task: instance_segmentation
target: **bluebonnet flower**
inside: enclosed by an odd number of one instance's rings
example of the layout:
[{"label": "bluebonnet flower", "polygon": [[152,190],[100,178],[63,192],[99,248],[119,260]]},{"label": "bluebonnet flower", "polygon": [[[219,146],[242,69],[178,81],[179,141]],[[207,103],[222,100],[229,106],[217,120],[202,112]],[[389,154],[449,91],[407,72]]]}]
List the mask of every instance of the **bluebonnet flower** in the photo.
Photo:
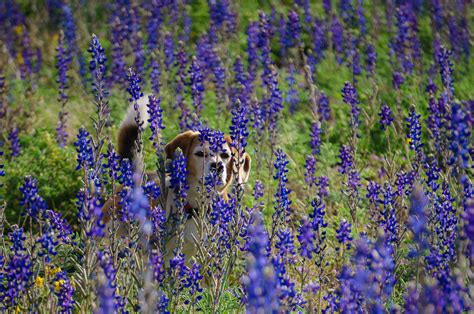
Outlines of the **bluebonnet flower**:
[{"label": "bluebonnet flower", "polygon": [[403,84],[405,80],[403,74],[397,71],[396,71],[392,73],[392,84],[395,89],[398,90],[400,89],[402,84]]},{"label": "bluebonnet flower", "polygon": [[256,313],[260,311],[276,311],[279,307],[279,303],[277,295],[277,289],[275,289],[277,282],[274,269],[268,257],[267,248],[269,244],[268,237],[263,224],[263,219],[260,214],[255,214],[254,224],[249,227],[249,239],[250,239],[247,256],[247,262],[246,267],[247,273],[242,279],[245,288],[247,311],[250,313]]},{"label": "bluebonnet flower", "polygon": [[58,299],[58,305],[60,313],[73,313],[73,310],[75,302],[73,299],[74,293],[74,288],[71,283],[71,281],[68,277],[64,271],[59,271],[56,275],[53,280],[54,286],[54,293]]},{"label": "bluebonnet flower", "polygon": [[448,135],[449,149],[451,153],[448,160],[448,164],[453,165],[457,165],[461,168],[466,169],[470,168],[469,159],[470,161],[469,144],[472,134],[468,114],[466,114],[458,103],[454,103],[451,108],[448,127],[449,131]]},{"label": "bluebonnet flower", "polygon": [[263,184],[260,180],[256,180],[255,183],[254,187],[253,194],[252,194],[255,200],[256,201],[257,201],[264,196],[264,188]]},{"label": "bluebonnet flower", "polygon": [[445,97],[440,97],[438,102],[435,97],[437,86],[433,83],[430,77],[430,81],[427,86],[426,89],[428,93],[428,106],[429,116],[427,120],[427,126],[430,133],[430,138],[434,139],[434,144],[436,149],[438,153],[441,153],[441,131],[444,126],[445,122],[445,112],[444,105]]},{"label": "bluebonnet flower", "polygon": [[259,28],[257,22],[252,22],[248,25],[247,32],[247,49],[248,65],[249,81],[253,81],[255,79],[258,63],[258,51],[257,53],[258,37]]},{"label": "bluebonnet flower", "polygon": [[275,248],[277,249],[278,254],[282,259],[283,263],[287,264],[293,262],[295,257],[296,252],[295,254],[294,236],[292,232],[289,228],[285,228],[279,230],[276,234],[277,238],[278,238],[275,244]]},{"label": "bluebonnet flower", "polygon": [[51,231],[45,231],[42,236],[38,239],[36,243],[40,245],[40,247],[38,251],[38,256],[41,257],[45,256],[45,260],[48,264],[51,260],[51,256],[55,256],[57,253],[56,248],[59,243],[55,240]]},{"label": "bluebonnet flower", "polygon": [[158,47],[158,43],[160,36],[159,36],[164,17],[162,10],[162,3],[153,2],[150,9],[151,15],[148,20],[146,28],[148,36],[147,37],[147,46],[148,52],[154,52]]},{"label": "bluebonnet flower", "polygon": [[320,176],[318,179],[318,188],[319,186],[318,196],[321,198],[327,197],[329,194],[329,189],[328,191],[329,183],[329,178],[326,176]]},{"label": "bluebonnet flower", "polygon": [[420,44],[418,36],[418,27],[416,14],[414,13],[410,4],[406,3],[397,7],[397,33],[391,44],[397,57],[399,63],[405,75],[410,75],[413,70],[415,61],[419,60],[420,56]]},{"label": "bluebonnet flower", "polygon": [[357,13],[357,24],[359,31],[359,41],[364,39],[367,33],[367,22],[363,6],[363,0],[357,0],[356,15]]},{"label": "bluebonnet flower", "polygon": [[224,146],[226,142],[224,137],[224,133],[221,131],[212,129],[206,126],[204,126],[199,129],[199,133],[198,138],[201,144],[203,144],[207,142],[209,143],[209,147],[211,151],[217,153],[222,152]]},{"label": "bluebonnet flower", "polygon": [[62,19],[62,28],[64,32],[64,36],[67,46],[67,55],[70,61],[74,57],[78,50],[77,43],[76,29],[76,25],[73,13],[71,7],[67,3],[62,3],[61,7]]},{"label": "bluebonnet flower", "polygon": [[153,55],[152,54],[150,65],[151,70],[150,73],[150,79],[151,87],[153,91],[156,95],[160,95],[160,91],[161,83],[160,85],[161,73],[161,64],[159,61],[157,56]]},{"label": "bluebonnet flower", "polygon": [[120,171],[121,169],[120,157],[116,152],[114,148],[113,144],[109,143],[107,151],[103,156],[106,162],[103,164],[103,168],[108,170],[109,178],[116,181],[120,181],[121,175]]},{"label": "bluebonnet flower", "polygon": [[430,195],[436,195],[436,193],[439,187],[439,183],[438,182],[440,175],[440,169],[439,169],[437,161],[435,157],[431,155],[430,155],[425,158],[425,161],[422,167],[424,167],[427,179],[426,178],[426,183],[430,191]]},{"label": "bluebonnet flower", "polygon": [[81,127],[77,136],[77,141],[73,144],[76,148],[77,154],[77,163],[76,170],[82,169],[87,170],[94,167],[94,158],[91,140],[90,135],[83,126]]},{"label": "bluebonnet flower", "polygon": [[153,277],[157,284],[160,286],[165,278],[165,267],[164,260],[162,255],[159,251],[153,250],[150,256],[150,265],[152,266],[153,272]]},{"label": "bluebonnet flower", "polygon": [[332,38],[333,50],[335,53],[336,60],[338,64],[342,64],[344,60],[344,27],[336,16],[334,15],[332,19],[331,28]]},{"label": "bluebonnet flower", "polygon": [[222,29],[228,32],[233,32],[235,28],[236,18],[236,14],[231,11],[231,6],[228,0],[218,0],[214,1],[208,1],[209,9],[209,13],[211,20],[211,24],[219,29]]},{"label": "bluebonnet flower", "polygon": [[453,68],[452,70],[453,65],[452,61],[450,59],[452,52],[446,48],[441,46],[441,50],[438,56],[438,63],[439,63],[441,79],[446,91],[447,91],[452,98],[454,94],[453,77],[452,78]]},{"label": "bluebonnet flower", "polygon": [[380,121],[380,126],[382,130],[386,130],[393,122],[394,120],[393,113],[391,109],[387,104],[383,104],[381,107],[381,111],[379,113]]},{"label": "bluebonnet flower", "polygon": [[169,303],[169,299],[166,295],[161,289],[159,292],[159,300],[157,303],[157,309],[158,313],[168,314],[171,313],[167,310]]},{"label": "bluebonnet flower", "polygon": [[289,71],[288,75],[286,79],[288,84],[289,89],[286,95],[286,101],[289,105],[289,112],[294,113],[296,109],[299,102],[299,94],[296,88],[295,73],[296,72],[295,67],[293,62],[291,62]]},{"label": "bluebonnet flower", "polygon": [[350,172],[350,171],[354,166],[354,157],[353,157],[351,148],[347,145],[342,145],[340,149],[340,153],[339,157],[341,161],[338,165],[340,166],[338,171],[342,174],[346,174]]},{"label": "bluebonnet flower", "polygon": [[315,19],[314,23],[312,28],[311,37],[313,41],[313,46],[312,46],[314,57],[315,63],[318,64],[324,57],[324,51],[328,48],[327,35],[327,27],[325,23],[319,19]]},{"label": "bluebonnet flower", "polygon": [[47,210],[46,212],[48,219],[49,223],[57,238],[58,239],[59,239],[64,243],[70,243],[71,241],[72,231],[71,226],[67,223],[66,219],[62,218],[62,217],[61,213],[53,211],[54,210]]},{"label": "bluebonnet flower", "polygon": [[239,154],[244,154],[247,144],[247,138],[249,134],[247,126],[249,121],[247,117],[248,115],[248,109],[246,105],[239,100],[237,100],[231,110],[232,117],[231,122],[230,131],[230,135],[232,142],[232,146],[237,150]]},{"label": "bluebonnet flower", "polygon": [[105,231],[104,233],[105,225],[102,218],[104,214],[102,210],[103,205],[99,198],[92,196],[86,196],[83,192],[79,192],[77,196],[77,200],[76,205],[78,208],[78,218],[84,222],[87,221],[91,221],[93,222],[90,227],[86,232],[87,236],[96,237],[101,237],[105,236]]},{"label": "bluebonnet flower", "polygon": [[337,294],[339,298],[338,309],[342,312],[356,312],[364,309],[369,312],[374,313],[383,313],[385,309],[384,304],[386,299],[390,297],[396,282],[394,274],[395,264],[390,246],[385,245],[386,240],[380,235],[374,243],[369,242],[364,236],[357,241],[351,263],[351,266],[344,266],[339,276],[340,285]]},{"label": "bluebonnet flower", "polygon": [[274,165],[276,172],[273,178],[278,181],[278,185],[277,190],[275,194],[275,210],[272,216],[272,234],[274,234],[278,225],[283,224],[287,221],[291,213],[291,201],[289,197],[291,190],[287,188],[287,184],[288,180],[287,175],[288,170],[287,167],[288,163],[286,154],[280,149],[278,149],[275,154],[276,158]]},{"label": "bluebonnet flower", "polygon": [[463,226],[464,224],[463,230],[465,239],[467,239],[467,243],[466,256],[470,259],[471,263],[474,263],[474,207],[474,202],[472,198],[468,199],[465,210],[462,216],[464,222]]},{"label": "bluebonnet flower", "polygon": [[336,231],[336,238],[338,242],[342,245],[345,245],[347,249],[350,249],[352,240],[353,240],[350,234],[351,232],[351,227],[352,227],[350,223],[344,219],[341,219],[339,225],[338,229]]},{"label": "bluebonnet flower", "polygon": [[105,277],[105,284],[103,288],[106,296],[114,299],[114,311],[120,312],[124,310],[126,299],[121,297],[118,293],[117,288],[117,277],[116,279],[117,270],[114,268],[111,257],[109,253],[105,251],[100,251],[96,254],[98,255],[99,264],[102,270]]},{"label": "bluebonnet flower", "polygon": [[128,74],[127,78],[129,83],[129,88],[128,86],[127,90],[130,95],[129,102],[133,103],[139,100],[143,95],[143,93],[139,84],[141,81],[141,79],[137,73],[131,68],[129,68]]},{"label": "bluebonnet flower", "polygon": [[418,154],[420,151],[422,146],[423,146],[421,142],[421,125],[419,119],[421,115],[416,113],[415,107],[411,105],[410,109],[409,116],[407,119],[408,124],[407,125],[409,130],[408,131],[407,137],[409,144],[410,149],[416,151]]},{"label": "bluebonnet flower", "polygon": [[286,25],[286,42],[286,48],[289,48],[297,46],[300,40],[301,34],[301,26],[299,16],[297,12],[295,11],[290,11],[288,14],[288,19]]},{"label": "bluebonnet flower", "polygon": [[185,286],[184,285],[186,281],[186,276],[188,272],[188,268],[185,264],[186,259],[183,253],[175,253],[174,257],[170,260],[170,266],[169,271],[171,276],[172,276],[173,280],[175,280],[178,285],[173,288],[175,288],[173,292],[175,293],[179,292],[183,290]]},{"label": "bluebonnet flower", "polygon": [[19,188],[19,189],[22,194],[22,199],[20,200],[20,204],[25,210],[27,214],[35,220],[39,218],[43,218],[47,209],[46,203],[43,199],[38,193],[37,180],[31,176],[27,176],[24,180],[24,185]]},{"label": "bluebonnet flower", "polygon": [[357,81],[357,76],[359,76],[362,72],[361,66],[360,63],[360,56],[358,50],[355,46],[357,45],[354,43],[355,39],[351,39],[351,48],[350,52],[352,69],[352,79],[354,84],[355,84],[359,81]]},{"label": "bluebonnet flower", "polygon": [[149,116],[148,122],[150,123],[151,135],[148,139],[153,142],[153,146],[157,149],[160,144],[161,146],[161,130],[165,130],[165,126],[163,124],[163,115],[162,117],[163,110],[160,105],[161,101],[161,97],[157,99],[154,95],[150,95],[148,105],[147,104],[148,109],[147,109]]},{"label": "bluebonnet flower", "polygon": [[321,137],[322,129],[321,131],[321,126],[319,121],[311,123],[310,138],[310,146],[312,150],[312,155],[317,156],[315,155],[319,155],[322,142]]},{"label": "bluebonnet flower", "polygon": [[329,99],[325,93],[323,92],[321,92],[318,99],[318,112],[321,121],[327,121],[330,119],[331,109],[329,105]]},{"label": "bluebonnet flower", "polygon": [[8,139],[10,143],[10,156],[15,157],[19,155],[21,151],[21,148],[19,138],[19,129],[20,128],[16,127],[10,130],[8,134]]},{"label": "bluebonnet flower", "polygon": [[169,71],[171,67],[175,62],[175,51],[174,42],[173,38],[170,33],[166,33],[164,39],[164,46],[165,66],[167,71]]},{"label": "bluebonnet flower", "polygon": [[[135,119],[136,124],[139,126],[139,131],[143,133],[143,128],[144,122],[141,117],[139,108],[138,101],[143,96],[143,92],[141,90],[140,84],[142,81],[138,74],[131,68],[128,69],[127,79],[129,83],[127,90],[130,95],[129,101],[131,105],[132,104],[135,111],[136,112]],[[139,145],[138,149],[141,150],[141,138],[139,135]]]},{"label": "bluebonnet flower", "polygon": [[401,171],[396,174],[397,178],[396,180],[397,190],[397,196],[402,196],[404,192],[407,196],[411,195],[412,191],[414,187],[414,181],[417,175],[412,172],[407,173],[403,171]]},{"label": "bluebonnet flower", "polygon": [[359,125],[359,121],[360,111],[359,106],[360,102],[359,101],[357,92],[353,85],[349,82],[345,82],[344,86],[341,92],[342,92],[343,102],[350,106],[351,106],[351,127],[353,131],[357,130]]},{"label": "bluebonnet flower", "polygon": [[299,228],[298,229],[298,236],[297,236],[299,244],[300,244],[298,249],[301,256],[305,258],[312,259],[312,255],[314,250],[314,242],[316,237],[314,233],[312,225],[307,219],[303,219]]},{"label": "bluebonnet flower", "polygon": [[341,17],[346,24],[346,25],[351,26],[355,18],[354,15],[355,11],[351,0],[341,0],[338,7],[339,13]]},{"label": "bluebonnet flower", "polygon": [[397,244],[398,238],[398,225],[397,218],[395,212],[396,210],[394,202],[394,194],[392,191],[392,187],[389,182],[384,183],[383,196],[383,218],[381,222],[381,225],[384,230],[386,243],[393,248]]},{"label": "bluebonnet flower", "polygon": [[377,59],[377,54],[373,45],[374,44],[368,44],[365,51],[366,57],[366,69],[368,74],[370,75],[374,75]]},{"label": "bluebonnet flower", "polygon": [[[136,182],[135,186],[132,191],[130,197],[131,197],[129,209],[130,214],[140,223],[141,231],[146,235],[152,235],[152,224],[149,219],[149,214],[150,206],[148,197],[145,194],[143,190]],[[135,176],[139,176],[136,173]],[[137,181],[136,177],[134,181]]]},{"label": "bluebonnet flower", "polygon": [[316,163],[317,161],[314,155],[308,155],[306,158],[305,164],[304,169],[305,167],[305,174],[304,172],[305,181],[308,185],[309,187],[316,186],[317,182],[316,181],[315,170],[316,172]]},{"label": "bluebonnet flower", "polygon": [[282,98],[281,91],[279,87],[277,71],[274,67],[272,67],[270,76],[268,78],[269,85],[267,86],[269,95],[268,102],[268,111],[269,129],[271,134],[276,128],[279,115],[283,109]]},{"label": "bluebonnet flower", "polygon": [[105,51],[96,35],[93,35],[90,42],[89,46],[88,51],[91,55],[91,59],[89,64],[89,68],[92,74],[93,80],[92,86],[96,101],[98,113],[101,117],[107,118],[109,114],[109,110],[106,98],[108,94],[105,88],[106,80],[106,68],[105,64],[107,60],[105,55]]},{"label": "bluebonnet flower", "polygon": [[[200,285],[200,281],[201,281],[203,277],[200,272],[201,272],[201,265],[200,265],[195,262],[193,262],[187,273],[184,286],[189,289],[188,290],[189,294],[190,294],[192,299],[192,303],[196,303],[202,299],[202,295],[199,294],[201,294],[203,290]],[[183,303],[187,304],[190,303],[190,300],[187,300]]]},{"label": "bluebonnet flower", "polygon": [[111,69],[111,79],[114,84],[117,84],[121,87],[125,87],[125,83],[126,65],[124,58],[123,43],[123,38],[122,34],[126,26],[123,25],[119,17],[117,15],[112,21],[112,27],[111,31],[112,35],[112,41],[111,43],[112,47],[111,60],[112,58]]},{"label": "bluebonnet flower", "polygon": [[428,308],[434,312],[440,313],[449,312],[461,313],[466,311],[468,306],[465,302],[465,293],[463,288],[453,279],[448,274],[444,280],[448,282],[441,282],[438,280],[433,284],[424,283],[422,287],[410,288],[405,298],[405,305],[404,309],[405,313],[413,314],[418,313]]},{"label": "bluebonnet flower", "polygon": [[24,242],[26,239],[23,228],[18,227],[18,225],[13,225],[12,227],[12,231],[8,234],[11,244],[10,251],[14,253],[15,254],[21,253],[26,251],[26,250],[24,246]]},{"label": "bluebonnet flower", "polygon": [[424,210],[428,202],[428,198],[424,193],[422,187],[418,187],[414,189],[410,197],[409,217],[407,223],[409,229],[413,234],[413,239],[416,245],[418,245],[418,249],[412,252],[411,256],[414,257],[419,256],[421,250],[425,249],[427,246],[427,241],[428,231],[427,226],[428,222],[428,218]]},{"label": "bluebonnet flower", "polygon": [[8,305],[15,308],[20,301],[21,296],[26,292],[33,274],[32,268],[31,255],[24,253],[18,253],[13,255],[4,267],[4,271],[2,273],[3,281],[0,285],[0,298],[3,304]]},{"label": "bluebonnet flower", "polygon": [[371,180],[368,185],[367,188],[367,192],[366,197],[373,208],[377,208],[378,206],[381,202],[380,196],[381,192],[381,185],[376,182]]},{"label": "bluebonnet flower", "polygon": [[187,181],[187,177],[188,171],[186,167],[187,163],[187,160],[182,151],[176,151],[170,166],[170,187],[174,193],[174,199],[177,209],[183,209],[187,195],[187,191],[189,188]]},{"label": "bluebonnet flower", "polygon": [[292,279],[287,269],[287,265],[284,260],[284,257],[277,255],[272,258],[272,263],[274,267],[277,277],[278,296],[280,303],[280,309],[285,309],[288,311],[295,311],[298,306],[302,306],[304,303],[304,301],[299,293],[295,290],[295,283]]}]

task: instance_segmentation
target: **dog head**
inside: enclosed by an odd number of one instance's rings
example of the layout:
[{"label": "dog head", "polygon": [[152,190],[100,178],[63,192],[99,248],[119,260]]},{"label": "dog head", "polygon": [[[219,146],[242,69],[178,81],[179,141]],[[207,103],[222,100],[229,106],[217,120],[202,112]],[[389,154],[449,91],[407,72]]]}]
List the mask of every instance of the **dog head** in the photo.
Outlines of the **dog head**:
[{"label": "dog head", "polygon": [[180,134],[167,144],[165,148],[166,158],[172,159],[177,148],[180,148],[187,159],[188,183],[192,186],[202,184],[212,173],[217,179],[216,188],[219,192],[223,192],[232,184],[235,175],[238,179],[238,183],[242,184],[247,182],[250,173],[251,159],[247,153],[241,154],[240,158],[237,162],[237,151],[231,147],[231,140],[229,136],[224,136],[225,142],[220,152],[212,152],[209,141],[202,143],[199,138],[199,132],[191,131],[187,131]]}]

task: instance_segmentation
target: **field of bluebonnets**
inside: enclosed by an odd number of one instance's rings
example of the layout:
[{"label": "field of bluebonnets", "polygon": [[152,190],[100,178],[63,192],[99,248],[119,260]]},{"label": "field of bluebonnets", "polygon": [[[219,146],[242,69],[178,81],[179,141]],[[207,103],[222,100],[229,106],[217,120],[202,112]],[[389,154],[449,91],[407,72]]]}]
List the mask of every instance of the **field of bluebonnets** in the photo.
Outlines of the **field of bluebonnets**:
[{"label": "field of bluebonnets", "polygon": [[[474,80],[471,49],[473,8],[468,0],[333,1],[121,0],[100,3],[88,0],[57,0],[39,1],[3,0],[0,4],[0,83],[1,203],[0,312],[146,312],[250,312],[358,312],[457,313],[473,311],[474,277],[474,206],[472,182]],[[164,204],[168,191],[173,190],[181,222],[187,218],[183,206],[187,196],[186,159],[179,151],[172,160],[166,160],[162,147],[183,130],[197,130],[219,151],[223,133],[230,134],[235,151],[253,157],[249,183],[233,185],[227,202],[212,187],[214,180],[206,180],[198,216],[203,236],[195,238],[199,253],[190,257],[183,255],[179,246],[172,252],[165,252],[170,235]],[[125,113],[143,95],[151,94],[148,104],[149,126],[141,128],[139,143],[146,170],[172,178],[170,187],[151,181],[141,183],[130,162],[117,154],[117,129]],[[102,206],[120,187],[124,186],[111,224],[104,225]],[[126,233],[118,236],[117,224],[127,224]],[[171,253],[170,262],[162,257]]]}]

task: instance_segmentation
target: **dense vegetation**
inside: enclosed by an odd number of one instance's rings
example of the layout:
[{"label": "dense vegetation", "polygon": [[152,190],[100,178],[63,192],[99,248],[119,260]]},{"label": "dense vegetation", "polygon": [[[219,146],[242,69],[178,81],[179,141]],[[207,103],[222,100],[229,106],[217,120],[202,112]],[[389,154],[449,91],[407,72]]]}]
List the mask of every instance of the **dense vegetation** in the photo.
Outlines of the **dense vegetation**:
[{"label": "dense vegetation", "polygon": [[[87,0],[57,0],[39,1],[5,0],[0,2],[0,146],[1,203],[0,310],[23,312],[253,312],[359,312],[456,313],[474,311],[474,204],[472,182],[474,103],[471,45],[473,9],[469,1],[413,0],[262,1],[194,0],[120,0],[103,3]],[[204,234],[196,240],[200,252],[187,261],[181,251],[165,252],[171,224],[162,207],[169,189],[155,182],[142,182],[129,161],[120,159],[116,151],[116,133],[127,108],[135,105],[144,94],[149,95],[149,125],[141,130],[139,145],[146,170],[170,176],[182,222],[187,217],[183,209],[187,191],[185,157],[178,153],[173,160],[165,160],[163,146],[181,131],[195,129],[218,150],[224,133],[230,134],[237,155],[247,153],[253,158],[249,183],[233,185],[228,202],[215,193],[213,177],[205,183],[198,219]],[[102,206],[120,187],[124,187],[111,224],[104,225]],[[117,232],[119,223],[129,226],[124,233]],[[168,264],[163,257],[167,254],[174,256]]]}]

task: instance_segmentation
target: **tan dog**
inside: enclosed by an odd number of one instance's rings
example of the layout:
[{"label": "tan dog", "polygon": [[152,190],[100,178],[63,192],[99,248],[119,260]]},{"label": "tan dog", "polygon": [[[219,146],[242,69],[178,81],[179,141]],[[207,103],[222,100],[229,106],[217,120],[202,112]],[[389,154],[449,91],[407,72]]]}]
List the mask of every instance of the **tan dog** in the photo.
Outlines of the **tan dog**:
[{"label": "tan dog", "polygon": [[[222,148],[222,152],[215,154],[211,151],[208,142],[201,143],[198,137],[200,132],[187,131],[177,136],[165,146],[166,159],[172,159],[175,155],[175,151],[180,148],[187,160],[187,180],[189,187],[187,194],[187,202],[185,206],[185,211],[188,215],[184,231],[183,253],[185,253],[187,262],[196,253],[195,240],[198,236],[196,223],[192,213],[198,210],[202,192],[203,182],[210,172],[214,171],[219,178],[220,183],[216,188],[216,192],[221,195],[224,200],[228,200],[228,191],[234,182],[241,184],[246,183],[249,177],[251,165],[251,157],[245,152],[237,162],[237,151],[231,147],[231,140],[229,136],[225,136],[225,143]],[[132,159],[136,169],[141,169],[140,161],[134,156],[136,141],[138,135],[137,114],[134,109],[130,108],[120,127],[118,149],[120,157]],[[143,97],[138,101],[139,107],[139,118],[145,125],[148,118],[146,107],[149,97]],[[166,205],[167,218],[176,211],[173,192],[168,189]],[[119,197],[116,195],[104,204],[104,210],[108,213],[114,203],[118,204]],[[172,237],[166,244],[168,259],[176,245],[176,238]],[[152,173],[148,178],[157,178]],[[166,187],[169,187],[169,181],[167,177]],[[110,219],[107,216],[106,222]]]}]

